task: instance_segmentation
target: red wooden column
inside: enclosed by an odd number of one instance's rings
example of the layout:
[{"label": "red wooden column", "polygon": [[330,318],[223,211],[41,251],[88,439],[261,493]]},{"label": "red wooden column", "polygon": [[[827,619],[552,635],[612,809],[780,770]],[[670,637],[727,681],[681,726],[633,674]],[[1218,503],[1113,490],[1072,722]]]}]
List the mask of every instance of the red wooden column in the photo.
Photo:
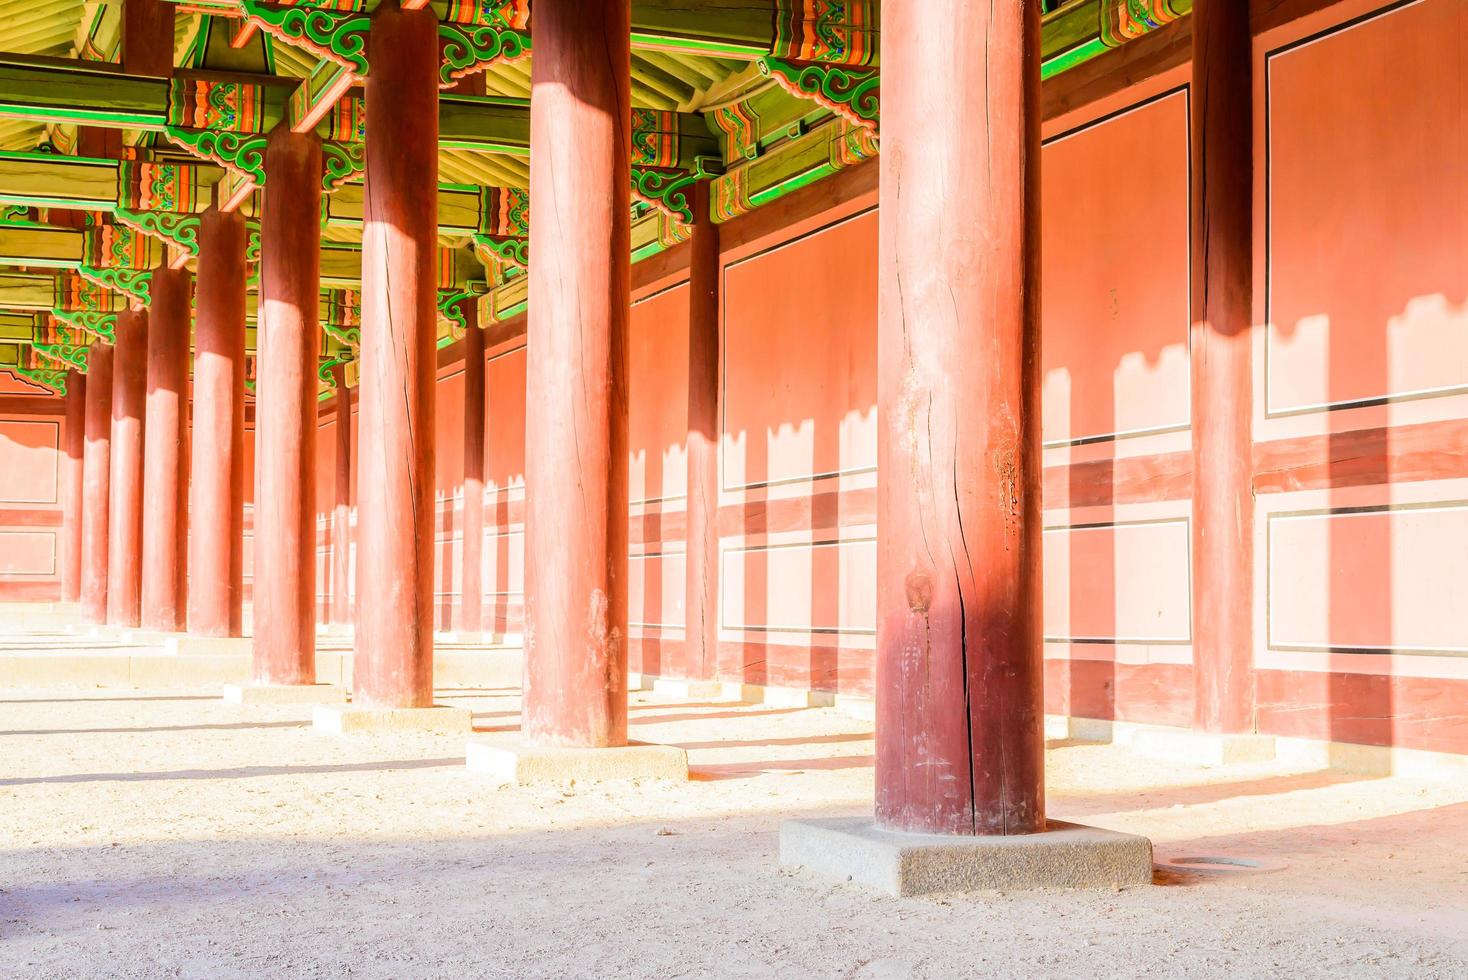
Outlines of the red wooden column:
[{"label": "red wooden column", "polygon": [[532,88],[530,180],[533,249],[530,263],[527,384],[524,734],[533,743],[590,747],[625,745],[627,732],[626,649],[627,609],[628,438],[627,339],[630,302],[630,195],[629,186],[630,0],[588,0],[573,4],[546,4],[536,9]]},{"label": "red wooden column", "polygon": [[108,566],[107,623],[135,628],[139,625],[141,605],[141,551],[143,500],[143,466],[147,360],[148,315],[144,310],[131,309],[119,314],[116,322],[113,373]]},{"label": "red wooden column", "polygon": [[166,77],[172,76],[175,6],[168,0],[124,0],[122,5],[121,36],[122,63],[124,72]]},{"label": "red wooden column", "polygon": [[186,607],[188,427],[191,272],[161,266],[153,270],[151,302],[148,326],[141,601],[141,626],[151,629],[177,631],[184,627]]},{"label": "red wooden column", "polygon": [[1209,732],[1244,733],[1254,730],[1253,630],[1252,331],[1253,172],[1250,5],[1229,0],[1198,0],[1193,11],[1191,100],[1193,271],[1191,354],[1194,469],[1192,522],[1195,726]]},{"label": "red wooden column", "polygon": [[[468,324],[464,342],[465,370],[463,417],[464,423],[464,472],[462,495],[464,509],[461,560],[461,601],[459,629],[467,633],[483,633],[483,519],[484,503],[483,488],[486,396],[484,335],[478,324],[478,308],[474,302],[465,302],[462,307]],[[486,93],[486,79],[482,72],[459,78],[447,93],[482,96]]]},{"label": "red wooden column", "polygon": [[[146,397],[148,376],[148,312],[135,309],[119,316],[115,332],[111,484],[108,606],[107,621],[114,625],[139,626],[142,607],[142,557]],[[173,68],[173,5],[162,0],[124,0],[121,6],[121,61],[124,72],[169,77]]]},{"label": "red wooden column", "polygon": [[315,684],[315,558],[314,463],[318,355],[320,343],[319,302],[321,143],[316,133],[296,134],[281,124],[269,135],[266,152],[266,180],[261,217],[261,328],[258,335],[256,399],[257,489],[254,512],[253,631],[252,681],[260,685]]},{"label": "red wooden column", "polygon": [[242,632],[242,600],[246,267],[245,263],[246,229],[242,215],[210,209],[201,216],[197,281],[193,427],[190,498],[188,624],[190,632],[206,636],[239,636]]},{"label": "red wooden column", "polygon": [[692,229],[689,278],[689,344],[687,414],[687,520],[685,610],[685,657],[670,662],[664,675],[707,681],[715,676],[718,639],[719,543],[717,520],[719,501],[718,443],[718,399],[720,347],[720,284],[722,272],[718,226],[709,218],[707,182],[699,182],[694,193],[695,222]]},{"label": "red wooden column", "polygon": [[82,529],[84,505],[84,477],[85,423],[87,399],[87,376],[74,368],[67,372],[67,394],[65,398],[65,454],[63,462],[62,489],[63,529],[61,539],[62,602],[77,602],[81,599]]},{"label": "red wooden column", "polygon": [[351,393],[347,385],[344,366],[338,364],[332,368],[337,394],[336,404],[335,479],[335,498],[331,526],[332,558],[333,565],[330,621],[335,624],[347,624],[352,622],[350,581],[351,443]]},{"label": "red wooden column", "polygon": [[1039,350],[1039,4],[959,0],[888,0],[883,7],[883,111],[879,277],[879,429],[876,820],[880,826],[901,831],[975,835],[1034,833],[1044,829],[1042,725]]},{"label": "red wooden column", "polygon": [[366,83],[367,112],[360,403],[357,589],[353,700],[370,708],[408,708],[432,706],[432,663],[434,407],[436,318],[438,67],[437,17],[430,9],[403,10],[395,0],[387,0],[375,10],[367,48],[371,70]]},{"label": "red wooden column", "polygon": [[464,436],[463,521],[460,628],[467,633],[482,633],[484,518],[484,494],[486,383],[485,336],[478,323],[477,303],[465,301],[462,306],[468,326],[464,337]]},{"label": "red wooden column", "polygon": [[85,444],[83,466],[83,497],[80,594],[83,621],[94,624],[105,623],[107,610],[111,449],[111,413],[113,378],[114,350],[110,344],[96,344],[90,349],[85,419]]}]

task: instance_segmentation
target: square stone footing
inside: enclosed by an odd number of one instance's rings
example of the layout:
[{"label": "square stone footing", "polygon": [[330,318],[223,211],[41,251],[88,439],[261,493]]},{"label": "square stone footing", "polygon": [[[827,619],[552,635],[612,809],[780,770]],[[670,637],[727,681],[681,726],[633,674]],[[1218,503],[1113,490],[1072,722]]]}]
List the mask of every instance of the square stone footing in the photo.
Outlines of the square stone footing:
[{"label": "square stone footing", "polygon": [[706,681],[659,677],[652,680],[652,689],[655,694],[680,699],[697,699],[722,698],[724,691],[724,683],[717,681]]},{"label": "square stone footing", "polygon": [[324,684],[276,685],[230,684],[224,686],[223,699],[227,703],[244,705],[267,704],[335,704],[346,703],[347,691],[340,686]]},{"label": "square stone footing", "polygon": [[91,634],[95,638],[106,638],[123,645],[134,646],[166,647],[169,640],[177,638],[177,634],[143,629],[138,627],[123,627],[111,625],[95,626]]},{"label": "square stone footing", "polygon": [[163,643],[165,652],[177,655],[228,654],[251,656],[253,649],[253,639],[248,637],[210,637],[185,635],[168,637]]},{"label": "square stone footing", "polygon": [[1055,821],[1045,833],[1018,836],[972,837],[900,833],[877,828],[870,817],[785,821],[780,828],[780,865],[804,868],[824,878],[847,880],[900,897],[945,892],[1129,887],[1152,882],[1152,842],[1143,837]]},{"label": "square stone footing", "polygon": [[745,684],[736,682],[724,682],[723,689],[725,698],[749,703],[781,708],[833,707],[836,699],[833,693],[804,689]]},{"label": "square stone footing", "polygon": [[466,708],[437,705],[425,708],[373,708],[350,705],[318,705],[313,714],[313,730],[329,734],[378,734],[420,732],[450,734],[468,733],[472,728],[471,711]]},{"label": "square stone footing", "polygon": [[502,785],[512,785],[642,779],[653,780],[686,781],[688,777],[687,755],[683,749],[674,746],[640,743],[617,747],[593,748],[538,746],[516,738],[475,740],[467,744],[466,765],[469,770],[491,776]]},{"label": "square stone footing", "polygon": [[1190,765],[1211,766],[1265,762],[1275,760],[1275,740],[1273,736],[1259,735],[1237,735],[1162,729],[1142,729],[1132,736],[1132,751],[1135,755]]}]

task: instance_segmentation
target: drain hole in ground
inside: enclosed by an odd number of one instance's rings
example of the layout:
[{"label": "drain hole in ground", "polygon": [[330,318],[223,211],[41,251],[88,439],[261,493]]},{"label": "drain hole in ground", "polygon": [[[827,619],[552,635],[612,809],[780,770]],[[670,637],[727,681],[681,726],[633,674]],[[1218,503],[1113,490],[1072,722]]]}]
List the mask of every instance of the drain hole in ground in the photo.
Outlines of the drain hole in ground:
[{"label": "drain hole in ground", "polygon": [[1168,867],[1201,872],[1226,873],[1258,872],[1280,870],[1285,866],[1281,863],[1243,857],[1211,855],[1213,856],[1191,856],[1172,858],[1167,863]]}]

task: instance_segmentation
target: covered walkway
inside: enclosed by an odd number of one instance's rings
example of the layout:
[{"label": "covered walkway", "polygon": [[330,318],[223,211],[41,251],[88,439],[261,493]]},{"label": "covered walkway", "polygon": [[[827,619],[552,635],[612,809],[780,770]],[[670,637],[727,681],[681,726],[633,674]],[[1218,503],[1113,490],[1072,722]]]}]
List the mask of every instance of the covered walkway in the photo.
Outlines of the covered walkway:
[{"label": "covered walkway", "polygon": [[[0,784],[1,973],[11,976],[172,976],[541,977],[921,978],[1154,976],[1447,977],[1468,973],[1468,878],[1446,842],[1468,837],[1468,783],[1356,776],[1271,763],[1211,770],[1135,758],[1122,746],[1051,743],[1045,759],[1053,815],[1146,834],[1155,842],[1159,887],[1121,891],[959,895],[897,900],[777,867],[777,825],[787,817],[867,811],[873,790],[871,726],[827,708],[791,709],[632,695],[631,737],[680,744],[690,750],[691,782],[494,788],[463,768],[463,738],[415,734],[344,740],[310,734],[307,707],[218,708],[217,691],[79,691],[73,688],[6,693],[0,745],[7,767]],[[438,696],[473,708],[479,729],[516,725],[517,691],[457,689]],[[1253,859],[1279,870],[1211,875],[1170,867],[1173,859],[1201,856]]]}]

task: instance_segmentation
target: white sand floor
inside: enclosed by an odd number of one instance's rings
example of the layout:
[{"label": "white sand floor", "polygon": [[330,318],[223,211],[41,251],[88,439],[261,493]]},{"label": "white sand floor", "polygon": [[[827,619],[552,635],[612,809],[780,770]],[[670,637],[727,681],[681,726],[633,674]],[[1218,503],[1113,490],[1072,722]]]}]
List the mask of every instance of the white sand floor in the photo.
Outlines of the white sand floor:
[{"label": "white sand floor", "polygon": [[[226,707],[214,693],[0,689],[0,977],[706,978],[1212,977],[1468,977],[1468,785],[1290,770],[1276,764],[1214,771],[1135,759],[1118,746],[1058,745],[1047,753],[1051,815],[1152,836],[1160,867],[1156,885],[1117,893],[988,894],[897,900],[777,867],[777,826],[788,816],[869,812],[872,788],[870,725],[824,710],[633,698],[633,738],[686,745],[696,778],[685,785],[646,783],[499,789],[463,768],[464,738],[423,735],[332,738],[309,731],[309,707]],[[518,722],[515,690],[444,691],[443,700],[472,706],[479,729],[511,730]],[[1282,869],[1211,876],[1166,869],[1171,859],[1198,855],[1254,858]]]}]

